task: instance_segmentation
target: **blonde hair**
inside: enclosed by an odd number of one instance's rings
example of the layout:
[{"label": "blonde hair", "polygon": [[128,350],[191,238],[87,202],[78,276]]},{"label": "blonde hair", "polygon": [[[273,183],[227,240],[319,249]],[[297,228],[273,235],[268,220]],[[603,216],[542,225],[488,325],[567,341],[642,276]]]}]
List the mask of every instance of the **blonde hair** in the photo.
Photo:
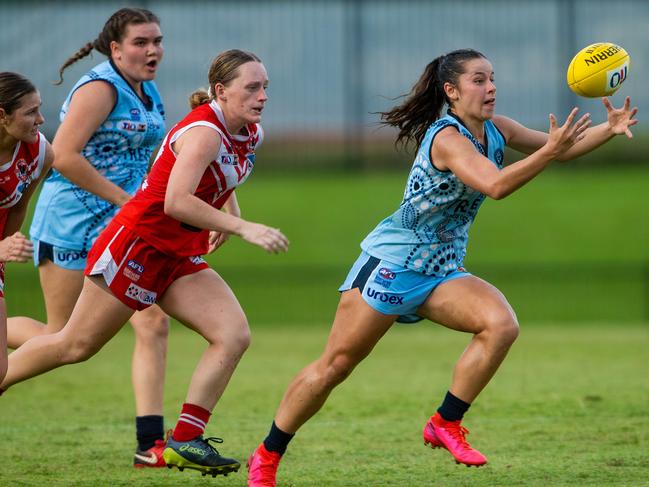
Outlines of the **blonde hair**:
[{"label": "blonde hair", "polygon": [[232,49],[220,53],[212,62],[208,74],[209,90],[200,89],[193,92],[189,97],[189,104],[192,109],[209,102],[214,98],[213,92],[214,86],[219,83],[226,86],[233,80],[238,77],[238,68],[242,65],[248,62],[261,62],[261,60],[253,53],[236,49]]}]

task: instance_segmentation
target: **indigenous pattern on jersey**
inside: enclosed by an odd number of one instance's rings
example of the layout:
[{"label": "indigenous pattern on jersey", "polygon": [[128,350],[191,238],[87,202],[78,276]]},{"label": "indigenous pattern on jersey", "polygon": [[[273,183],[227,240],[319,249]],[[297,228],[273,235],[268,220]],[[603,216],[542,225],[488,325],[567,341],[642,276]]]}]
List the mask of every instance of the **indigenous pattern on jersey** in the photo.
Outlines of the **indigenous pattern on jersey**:
[{"label": "indigenous pattern on jersey", "polygon": [[[0,240],[4,235],[5,228],[10,209],[18,203],[29,186],[40,177],[44,164],[46,151],[46,138],[39,132],[37,141],[30,144],[19,141],[15,149],[11,160],[4,164],[0,165]],[[0,297],[3,297],[5,263],[0,261]]]},{"label": "indigenous pattern on jersey", "polygon": [[[154,82],[146,81],[141,84],[146,102],[139,97],[109,60],[98,65],[80,79],[71,90],[61,109],[60,118],[62,122],[68,111],[73,94],[83,85],[98,80],[107,82],[114,88],[117,98],[115,105],[108,117],[91,137],[81,153],[101,175],[131,194],[136,192],[147,170],[152,153],[165,134],[164,110],[159,93]],[[30,231],[32,238],[54,245],[81,251],[89,250],[99,233],[116,213],[118,207],[78,187],[56,170],[45,180],[36,208]]]},{"label": "indigenous pattern on jersey", "polygon": [[468,230],[486,196],[466,185],[450,171],[440,171],[431,163],[430,152],[434,138],[444,128],[452,126],[470,140],[478,151],[492,161],[498,168],[502,168],[505,142],[504,137],[491,120],[484,122],[485,138],[485,147],[476,140],[459,118],[450,112],[430,126],[420,146],[407,181],[403,199],[398,210],[379,224],[361,243],[361,248],[371,255],[428,275],[442,277],[454,271],[463,265],[468,239]]},{"label": "indigenous pattern on jersey", "polygon": [[208,231],[188,225],[168,216],[164,212],[164,201],[170,173],[176,160],[176,154],[172,148],[173,143],[183,134],[192,127],[203,126],[213,129],[222,140],[218,154],[205,171],[194,194],[199,198],[219,210],[236,187],[246,181],[253,168],[255,159],[255,151],[262,141],[263,133],[260,124],[250,124],[245,127],[246,135],[232,135],[227,130],[221,109],[213,100],[194,109],[167,134],[149,174],[134,198],[127,203],[116,216],[117,220],[159,250],[173,256],[193,256],[206,254],[208,247]]}]

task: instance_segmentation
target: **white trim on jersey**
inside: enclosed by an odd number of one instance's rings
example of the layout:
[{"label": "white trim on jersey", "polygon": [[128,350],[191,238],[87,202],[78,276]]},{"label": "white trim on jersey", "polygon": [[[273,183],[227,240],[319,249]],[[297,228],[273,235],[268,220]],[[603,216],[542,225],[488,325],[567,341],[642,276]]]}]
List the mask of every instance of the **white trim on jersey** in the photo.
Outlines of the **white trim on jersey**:
[{"label": "white trim on jersey", "polygon": [[39,148],[38,163],[37,167],[33,173],[34,175],[34,179],[37,179],[40,175],[44,166],[45,161],[46,149],[46,139],[44,135],[39,132]]},{"label": "white trim on jersey", "polygon": [[110,286],[119,269],[119,265],[117,265],[110,251],[110,246],[118,236],[124,228],[122,225],[118,231],[117,231],[93,266],[93,267],[89,273],[90,276],[101,274],[108,286]]},{"label": "white trim on jersey", "polygon": [[216,201],[220,195],[224,192],[219,176],[213,164],[211,164],[207,167],[209,167],[213,175],[217,185],[218,191],[219,192],[215,192],[213,197],[212,202]]},{"label": "white trim on jersey", "polygon": [[176,158],[178,154],[173,150],[172,145],[178,138],[191,128],[198,126],[203,126],[211,128],[221,135],[222,139],[226,139],[226,135],[221,131],[219,127],[209,122],[205,121],[197,121],[189,124],[183,127],[174,133],[168,143],[169,149]]},{"label": "white trim on jersey", "polygon": [[256,143],[255,150],[260,146],[264,139],[265,135],[264,129],[262,128],[261,124],[258,123],[254,125],[256,125],[258,136],[259,134],[257,145]]},{"label": "white trim on jersey", "polygon": [[6,163],[0,166],[0,172],[3,172],[9,169],[12,165],[15,160],[21,145],[22,144],[28,145],[26,143],[22,141],[18,141],[15,148],[14,152],[10,160]]}]

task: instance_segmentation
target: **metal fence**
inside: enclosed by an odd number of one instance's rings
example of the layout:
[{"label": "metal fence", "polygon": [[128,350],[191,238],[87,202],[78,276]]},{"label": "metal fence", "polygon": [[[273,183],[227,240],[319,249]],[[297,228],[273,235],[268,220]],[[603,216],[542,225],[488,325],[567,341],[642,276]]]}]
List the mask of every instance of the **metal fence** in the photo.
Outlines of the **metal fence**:
[{"label": "metal fence", "polygon": [[[630,76],[616,102],[629,93],[638,104],[646,106],[649,96],[643,78],[649,57],[649,2],[642,0],[618,0],[614,5],[604,0],[405,0],[401,2],[360,0],[300,1],[293,0],[247,1],[163,1],[135,3],[153,10],[161,18],[166,54],[158,78],[171,124],[181,118],[188,109],[186,98],[191,91],[206,84],[206,75],[211,59],[221,50],[236,47],[254,51],[265,61],[271,80],[270,101],[263,120],[268,134],[284,140],[298,138],[348,140],[378,137],[375,112],[393,106],[395,97],[408,91],[429,61],[440,54],[460,47],[473,47],[485,53],[494,63],[499,94],[498,111],[534,127],[546,127],[548,111],[564,116],[575,102],[593,113],[596,121],[604,116],[596,101],[576,100],[565,84],[565,71],[573,54],[580,48],[595,41],[613,41],[625,47],[632,56]],[[42,1],[0,1],[0,70],[15,70],[29,76],[39,86],[44,100],[45,130],[50,137],[57,127],[59,108],[74,81],[103,57],[98,54],[69,68],[64,85],[53,87],[60,64],[86,42],[95,38],[109,14],[124,5],[120,2]],[[639,114],[641,120],[649,120],[646,109]]]}]

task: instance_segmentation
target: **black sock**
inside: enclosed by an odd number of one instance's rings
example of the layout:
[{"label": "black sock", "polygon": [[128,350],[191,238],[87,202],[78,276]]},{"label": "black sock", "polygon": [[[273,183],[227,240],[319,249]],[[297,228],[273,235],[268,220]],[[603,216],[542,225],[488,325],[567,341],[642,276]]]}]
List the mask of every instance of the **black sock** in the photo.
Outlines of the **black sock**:
[{"label": "black sock", "polygon": [[268,451],[278,452],[282,456],[285,452],[289,443],[294,436],[294,434],[287,433],[283,431],[277,427],[274,420],[268,435],[263,442],[265,447]]},{"label": "black sock", "polygon": [[136,434],[139,451],[145,451],[153,447],[156,440],[163,440],[164,436],[163,416],[155,415],[149,415],[145,416],[140,416],[136,417]]},{"label": "black sock", "polygon": [[456,421],[461,420],[466,412],[469,408],[470,404],[463,401],[448,391],[441,406],[437,410],[444,420],[449,421]]}]

